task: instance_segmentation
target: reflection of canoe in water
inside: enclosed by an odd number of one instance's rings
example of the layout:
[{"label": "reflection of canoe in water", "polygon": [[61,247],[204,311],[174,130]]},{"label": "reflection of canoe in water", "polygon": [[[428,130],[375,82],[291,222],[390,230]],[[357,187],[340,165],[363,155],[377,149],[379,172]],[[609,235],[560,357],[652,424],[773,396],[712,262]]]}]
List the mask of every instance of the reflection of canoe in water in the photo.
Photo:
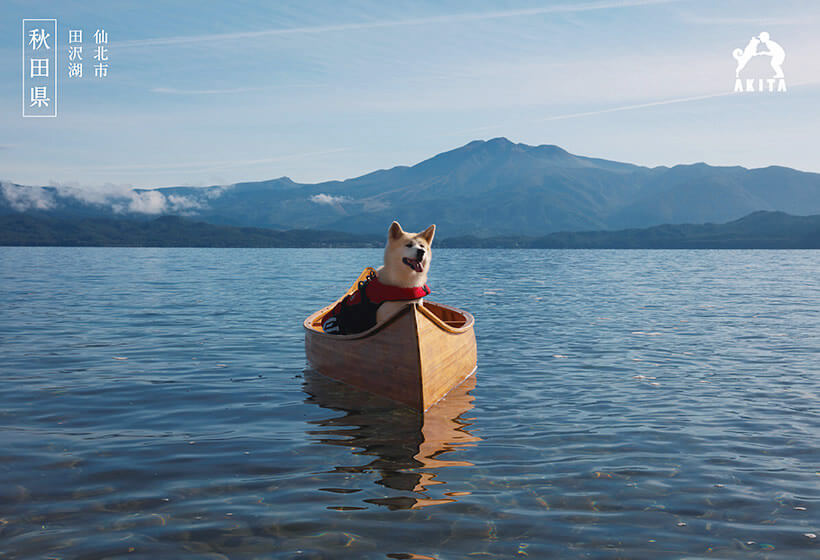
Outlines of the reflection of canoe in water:
[{"label": "reflection of canoe in water", "polygon": [[[335,381],[308,368],[304,375],[304,389],[310,396],[308,400],[324,408],[345,412],[343,416],[335,414],[309,422],[317,427],[308,431],[315,441],[327,445],[349,447],[351,451],[350,463],[335,465],[327,474],[344,475],[344,489],[328,487],[329,480],[321,478],[322,490],[328,492],[329,509],[360,509],[345,503],[345,495],[363,491],[358,499],[392,509],[416,509],[453,502],[470,493],[465,472],[453,473],[456,482],[443,480],[449,467],[471,467],[468,450],[480,442],[480,438],[471,434],[474,420],[467,415],[473,408],[473,397],[469,392],[476,387],[476,376],[471,376],[425,413],[404,407],[396,407],[394,402]],[[397,492],[373,497],[372,472],[381,475],[375,483]]]},{"label": "reflection of canoe in water", "polygon": [[[322,332],[321,321],[336,302],[312,314],[304,321],[307,360],[315,370],[327,376],[407,405],[418,410],[426,410],[473,373],[476,367],[476,347],[473,316],[468,312],[425,300],[422,305],[409,304],[381,323],[364,332],[350,335],[333,335]],[[360,280],[364,280],[373,269],[367,268],[343,297],[355,290]]]}]

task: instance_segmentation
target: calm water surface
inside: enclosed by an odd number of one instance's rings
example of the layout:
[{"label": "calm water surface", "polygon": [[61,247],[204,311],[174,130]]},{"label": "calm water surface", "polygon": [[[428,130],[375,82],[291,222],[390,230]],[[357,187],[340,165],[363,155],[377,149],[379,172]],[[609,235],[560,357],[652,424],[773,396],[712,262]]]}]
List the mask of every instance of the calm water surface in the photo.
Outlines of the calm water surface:
[{"label": "calm water surface", "polygon": [[423,417],[306,372],[301,320],[342,292],[365,265],[379,264],[380,250],[269,250],[0,248],[0,558],[437,558],[820,558],[820,430],[820,251],[575,251],[437,250],[431,280],[436,300],[468,309],[476,315],[479,359],[478,377]]}]

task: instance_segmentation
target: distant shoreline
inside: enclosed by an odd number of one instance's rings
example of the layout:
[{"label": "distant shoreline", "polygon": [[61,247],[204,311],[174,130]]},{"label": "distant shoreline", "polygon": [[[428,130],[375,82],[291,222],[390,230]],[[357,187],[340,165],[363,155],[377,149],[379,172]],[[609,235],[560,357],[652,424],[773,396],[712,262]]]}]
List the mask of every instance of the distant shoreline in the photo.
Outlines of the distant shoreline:
[{"label": "distant shoreline", "polygon": [[[220,225],[194,221],[177,216],[164,216],[151,220],[92,218],[56,218],[17,213],[0,215],[0,246],[105,247],[266,248],[381,248],[384,244],[384,236],[380,234],[360,234],[308,229],[280,231],[268,229]],[[820,249],[820,216],[795,216],[781,212],[760,211],[726,224],[668,224],[639,229],[608,231],[557,232],[537,237],[526,236],[480,237],[466,236],[437,239],[435,247],[445,249],[469,248],[504,249],[806,249]]]}]

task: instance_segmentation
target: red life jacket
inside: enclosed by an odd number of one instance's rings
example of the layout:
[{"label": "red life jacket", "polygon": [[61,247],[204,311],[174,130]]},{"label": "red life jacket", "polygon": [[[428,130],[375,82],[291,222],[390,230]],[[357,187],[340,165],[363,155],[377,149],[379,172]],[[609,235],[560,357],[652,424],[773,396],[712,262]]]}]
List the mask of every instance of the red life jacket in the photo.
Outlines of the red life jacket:
[{"label": "red life jacket", "polygon": [[386,301],[407,301],[422,298],[430,294],[431,290],[426,284],[422,287],[414,287],[406,288],[382,284],[374,274],[364,281],[360,282],[357,290],[343,299],[330,311],[326,314],[322,321],[322,325],[324,332],[332,334],[352,334],[365,331],[375,325],[378,307]]}]

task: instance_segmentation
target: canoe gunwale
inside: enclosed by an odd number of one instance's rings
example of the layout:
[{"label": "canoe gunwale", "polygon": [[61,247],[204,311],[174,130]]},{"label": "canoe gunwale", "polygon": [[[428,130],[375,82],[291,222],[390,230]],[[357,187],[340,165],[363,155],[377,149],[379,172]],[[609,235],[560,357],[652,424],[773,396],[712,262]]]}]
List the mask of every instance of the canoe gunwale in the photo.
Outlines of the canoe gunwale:
[{"label": "canoe gunwale", "polygon": [[[386,319],[367,330],[360,333],[346,335],[328,334],[313,325],[339,302],[355,290],[358,281],[339,299],[308,316],[303,323],[304,329],[312,335],[327,337],[340,341],[361,339],[374,335],[404,313],[409,312],[413,306],[441,330],[448,333],[455,334],[463,333],[472,329],[475,321],[473,315],[466,311],[432,301],[409,304],[400,308]],[[450,325],[445,322],[430,309],[436,307],[449,311],[464,318],[464,324],[458,327]],[[359,278],[366,277],[366,273],[371,269],[366,269]]]},{"label": "canoe gunwale", "polygon": [[432,307],[439,307],[453,312],[464,317],[465,323],[459,327],[455,327],[445,322],[428,308],[424,303],[420,304],[414,304],[420,312],[428,318],[442,330],[454,334],[459,334],[472,329],[474,325],[474,318],[472,314],[466,311],[439,303],[430,301],[428,304]]}]

